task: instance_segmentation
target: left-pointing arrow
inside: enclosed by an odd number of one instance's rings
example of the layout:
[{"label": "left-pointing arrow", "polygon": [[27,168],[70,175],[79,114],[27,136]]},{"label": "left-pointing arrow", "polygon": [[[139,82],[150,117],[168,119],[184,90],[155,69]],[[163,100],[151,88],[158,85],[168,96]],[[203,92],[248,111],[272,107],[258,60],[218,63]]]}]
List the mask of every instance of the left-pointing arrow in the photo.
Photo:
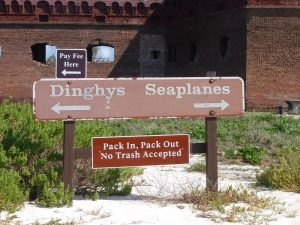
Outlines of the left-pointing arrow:
[{"label": "left-pointing arrow", "polygon": [[78,75],[82,74],[81,73],[81,71],[67,71],[65,68],[61,73],[65,76],[69,74]]},{"label": "left-pointing arrow", "polygon": [[59,102],[56,104],[51,108],[55,113],[60,114],[62,110],[63,111],[86,111],[91,110],[91,106],[89,105],[78,105],[68,106],[64,106],[60,105],[60,102]]}]

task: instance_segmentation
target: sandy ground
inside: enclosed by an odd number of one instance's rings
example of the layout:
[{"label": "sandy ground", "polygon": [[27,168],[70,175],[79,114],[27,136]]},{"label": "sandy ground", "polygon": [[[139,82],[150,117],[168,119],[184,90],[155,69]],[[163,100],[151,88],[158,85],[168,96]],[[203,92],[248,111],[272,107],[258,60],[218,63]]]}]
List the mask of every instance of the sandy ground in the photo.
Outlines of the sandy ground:
[{"label": "sandy ground", "polygon": [[[9,217],[14,218],[10,224],[18,224],[22,225],[35,224],[44,224],[50,221],[56,221],[60,223],[80,224],[119,225],[146,225],[150,224],[161,225],[189,225],[202,224],[206,225],[247,224],[259,224],[282,225],[300,225],[300,194],[285,192],[259,189],[259,194],[263,196],[270,196],[275,197],[280,202],[275,209],[268,210],[254,217],[257,219],[260,215],[263,219],[253,220],[246,219],[242,222],[232,223],[221,221],[213,222],[214,218],[206,218],[203,213],[199,212],[191,205],[163,200],[167,198],[171,199],[192,187],[205,187],[205,173],[190,173],[186,172],[187,165],[180,165],[178,166],[166,166],[146,167],[143,175],[135,178],[136,185],[131,195],[124,197],[116,196],[105,198],[95,201],[83,199],[77,196],[73,202],[73,206],[69,208],[46,208],[40,207],[32,203],[27,202],[23,208],[14,214],[10,215],[4,212],[0,213],[0,217],[3,221]],[[248,165],[236,165],[219,163],[219,189],[223,189],[229,186],[240,187],[242,186],[251,188],[255,181],[255,175],[259,171],[259,167]],[[191,163],[203,159],[198,156],[193,156]],[[212,215],[219,215],[221,214],[216,212],[211,212]],[[245,212],[250,215],[253,212]]]}]

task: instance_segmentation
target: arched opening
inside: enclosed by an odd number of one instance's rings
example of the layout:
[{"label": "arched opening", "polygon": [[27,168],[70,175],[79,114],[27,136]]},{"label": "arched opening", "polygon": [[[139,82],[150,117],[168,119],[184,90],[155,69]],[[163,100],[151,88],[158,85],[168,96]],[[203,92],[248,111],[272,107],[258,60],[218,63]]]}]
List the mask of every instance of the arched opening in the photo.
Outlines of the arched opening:
[{"label": "arched opening", "polygon": [[3,0],[0,0],[0,13],[7,13],[7,9],[6,4]]},{"label": "arched opening", "polygon": [[50,14],[50,7],[48,2],[44,1],[39,1],[37,4],[37,8],[39,9],[42,14]]},{"label": "arched opening", "polygon": [[107,7],[105,3],[103,2],[97,2],[94,4],[94,8],[101,14],[99,15],[107,15]]},{"label": "arched opening", "polygon": [[68,10],[69,14],[76,14],[77,12],[75,2],[71,1],[69,1],[68,4]]},{"label": "arched opening", "polygon": [[13,13],[19,14],[20,13],[20,9],[19,4],[16,0],[13,0],[11,3],[12,14]]},{"label": "arched opening", "polygon": [[91,13],[90,8],[88,2],[84,1],[81,3],[81,10],[83,14],[90,14]]},{"label": "arched opening", "polygon": [[112,5],[112,14],[116,15],[120,15],[120,7],[118,2],[113,2]]},{"label": "arched opening", "polygon": [[137,4],[137,11],[139,15],[146,15],[146,9],[144,3],[140,2]]},{"label": "arched opening", "polygon": [[197,44],[194,42],[193,41],[190,45],[190,62],[196,62],[197,54]]},{"label": "arched opening", "polygon": [[59,14],[63,14],[64,13],[63,6],[61,1],[56,1],[55,4],[55,13]]},{"label": "arched opening", "polygon": [[132,4],[128,2],[126,2],[124,6],[124,11],[125,15],[133,15],[133,13]]},{"label": "arched opening", "polygon": [[162,9],[161,4],[157,3],[152,3],[150,6],[150,12],[151,16],[150,19],[152,23],[160,23],[161,21],[161,17]]},{"label": "arched opening", "polygon": [[30,1],[25,1],[24,4],[24,12],[28,14],[32,14],[33,12],[32,5]]}]

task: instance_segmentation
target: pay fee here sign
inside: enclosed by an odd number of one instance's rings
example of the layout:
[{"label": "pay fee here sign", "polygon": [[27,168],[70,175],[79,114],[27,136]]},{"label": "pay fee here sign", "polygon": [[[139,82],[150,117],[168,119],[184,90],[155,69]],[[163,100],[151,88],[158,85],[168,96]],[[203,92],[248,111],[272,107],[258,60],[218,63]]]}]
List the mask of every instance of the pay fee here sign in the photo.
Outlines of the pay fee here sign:
[{"label": "pay fee here sign", "polygon": [[86,78],[87,70],[87,51],[84,49],[57,49],[56,52],[56,78]]},{"label": "pay fee here sign", "polygon": [[185,164],[189,163],[189,156],[190,150],[189,135],[183,134],[178,135],[164,135],[140,136],[106,137],[96,137],[92,138],[92,169],[102,168],[121,167],[136,166],[161,165],[174,164]]}]

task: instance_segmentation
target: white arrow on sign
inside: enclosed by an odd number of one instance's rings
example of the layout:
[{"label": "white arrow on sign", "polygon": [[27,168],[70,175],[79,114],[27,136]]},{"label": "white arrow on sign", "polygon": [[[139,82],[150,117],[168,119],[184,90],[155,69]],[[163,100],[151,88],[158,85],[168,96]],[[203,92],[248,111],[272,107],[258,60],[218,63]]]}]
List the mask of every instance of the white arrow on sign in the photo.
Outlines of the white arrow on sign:
[{"label": "white arrow on sign", "polygon": [[81,105],[65,106],[61,106],[59,101],[58,103],[54,105],[51,109],[58,114],[60,114],[61,111],[82,111],[82,110],[86,111],[91,110],[91,106],[89,105]]},{"label": "white arrow on sign", "polygon": [[226,101],[222,100],[220,101],[222,102],[216,103],[194,103],[194,108],[197,109],[212,108],[221,108],[221,110],[222,110],[226,109],[229,105]]},{"label": "white arrow on sign", "polygon": [[69,74],[80,75],[81,73],[81,71],[66,71],[66,69],[64,69],[61,73],[65,76]]}]

